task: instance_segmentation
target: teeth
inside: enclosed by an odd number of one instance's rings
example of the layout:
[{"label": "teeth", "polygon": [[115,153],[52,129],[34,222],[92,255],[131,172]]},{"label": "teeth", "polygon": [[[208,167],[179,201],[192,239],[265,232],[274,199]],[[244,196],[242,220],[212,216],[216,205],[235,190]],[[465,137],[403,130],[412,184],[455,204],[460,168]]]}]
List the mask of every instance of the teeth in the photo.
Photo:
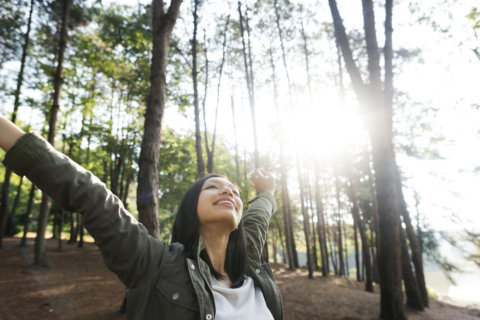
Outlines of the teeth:
[{"label": "teeth", "polygon": [[219,201],[218,204],[224,204],[222,203],[231,204],[233,205],[233,203],[229,201],[221,200],[223,201]]}]

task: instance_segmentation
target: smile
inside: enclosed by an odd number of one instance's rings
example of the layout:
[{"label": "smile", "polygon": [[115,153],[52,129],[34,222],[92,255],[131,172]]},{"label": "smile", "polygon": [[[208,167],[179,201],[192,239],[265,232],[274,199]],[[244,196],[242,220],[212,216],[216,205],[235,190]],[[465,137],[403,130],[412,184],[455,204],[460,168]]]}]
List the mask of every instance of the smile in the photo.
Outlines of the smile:
[{"label": "smile", "polygon": [[235,208],[235,206],[233,202],[234,201],[228,200],[220,200],[216,202],[215,201],[214,205],[223,206],[232,207],[230,208]]}]

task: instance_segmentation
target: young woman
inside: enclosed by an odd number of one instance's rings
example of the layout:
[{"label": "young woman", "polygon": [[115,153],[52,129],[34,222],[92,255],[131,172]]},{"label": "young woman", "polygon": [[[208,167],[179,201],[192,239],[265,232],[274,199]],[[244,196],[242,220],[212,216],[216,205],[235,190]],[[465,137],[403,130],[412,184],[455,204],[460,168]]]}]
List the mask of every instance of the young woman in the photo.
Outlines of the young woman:
[{"label": "young woman", "polygon": [[172,243],[168,244],[149,236],[146,229],[124,208],[120,200],[108,190],[98,178],[55,149],[41,137],[32,133],[25,133],[11,122],[0,116],[0,147],[7,151],[3,164],[20,175],[24,175],[67,210],[79,212],[89,233],[94,237],[108,268],[117,274],[120,280],[129,288],[127,294],[127,319],[206,319],[283,319],[281,296],[269,265],[261,265],[261,253],[266,237],[269,220],[277,206],[273,196],[274,180],[270,174],[257,170],[251,175],[251,183],[258,195],[250,202],[246,213],[242,217],[243,207],[238,188],[225,177],[218,175],[210,175],[197,180],[186,193],[181,203],[173,226]]}]

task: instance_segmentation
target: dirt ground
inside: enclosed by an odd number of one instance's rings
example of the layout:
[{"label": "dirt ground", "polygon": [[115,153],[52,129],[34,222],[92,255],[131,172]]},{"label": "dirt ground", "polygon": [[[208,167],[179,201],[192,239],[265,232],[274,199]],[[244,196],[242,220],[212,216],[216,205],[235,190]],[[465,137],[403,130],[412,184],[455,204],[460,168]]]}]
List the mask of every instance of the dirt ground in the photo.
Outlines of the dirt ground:
[{"label": "dirt ground", "polygon": [[[126,317],[118,312],[122,301],[125,288],[113,273],[107,270],[97,249],[92,243],[86,243],[84,248],[80,249],[73,245],[64,244],[62,253],[57,251],[57,240],[47,240],[47,255],[52,266],[48,268],[34,268],[30,266],[33,259],[33,239],[29,240],[27,248],[23,249],[18,248],[19,238],[6,238],[4,242],[4,248],[0,250],[0,320],[52,320],[56,319],[71,320],[101,319],[106,320],[122,320]],[[336,277],[322,278],[317,274],[313,280],[308,280],[304,269],[291,272],[277,264],[273,269],[284,300],[285,319],[294,320],[312,319],[329,320],[366,320],[376,319],[379,311],[379,302],[378,287],[375,294],[363,292],[363,284]],[[408,319],[413,320],[421,319],[436,320],[480,320],[480,310],[455,307],[432,299],[430,308],[423,312],[414,312],[407,309]]]}]

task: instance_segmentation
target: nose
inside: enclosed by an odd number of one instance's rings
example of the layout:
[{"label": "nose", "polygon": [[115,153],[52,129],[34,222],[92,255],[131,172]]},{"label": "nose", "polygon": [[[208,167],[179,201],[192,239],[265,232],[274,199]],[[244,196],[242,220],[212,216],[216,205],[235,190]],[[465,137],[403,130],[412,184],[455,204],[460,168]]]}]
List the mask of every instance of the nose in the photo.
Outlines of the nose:
[{"label": "nose", "polygon": [[228,195],[233,197],[233,191],[230,187],[226,186],[220,191],[222,191],[222,195]]}]

